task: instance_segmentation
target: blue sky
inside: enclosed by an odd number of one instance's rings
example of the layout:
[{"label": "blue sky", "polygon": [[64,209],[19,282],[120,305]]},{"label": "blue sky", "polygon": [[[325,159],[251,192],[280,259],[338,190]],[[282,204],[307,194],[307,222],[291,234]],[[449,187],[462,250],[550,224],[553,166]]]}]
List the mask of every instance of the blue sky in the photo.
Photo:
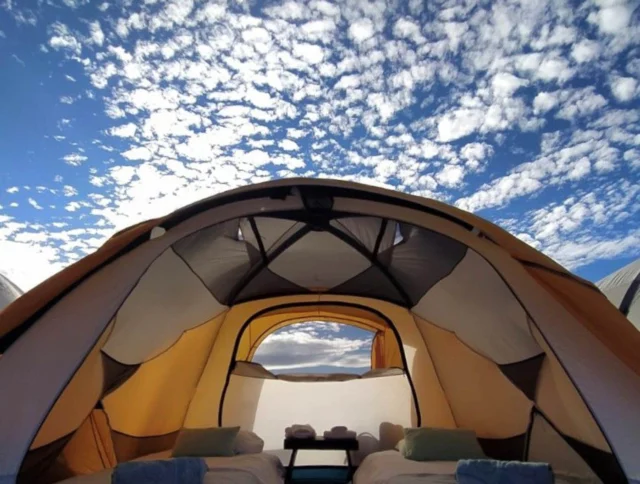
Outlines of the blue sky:
[{"label": "blue sky", "polygon": [[0,0],[0,96],[0,270],[25,290],[93,250],[117,230],[226,189],[278,177],[321,176],[354,180],[439,199],[477,213],[499,224],[584,277],[595,281],[640,255],[639,201],[640,181],[640,12],[637,3],[620,0],[495,2],[390,0],[311,1],[73,0]]}]

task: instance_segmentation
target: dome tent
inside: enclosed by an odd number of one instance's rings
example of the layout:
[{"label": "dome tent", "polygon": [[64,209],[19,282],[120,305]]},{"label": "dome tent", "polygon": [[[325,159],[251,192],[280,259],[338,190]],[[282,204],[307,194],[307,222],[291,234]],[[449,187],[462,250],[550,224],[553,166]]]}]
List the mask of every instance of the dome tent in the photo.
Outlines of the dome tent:
[{"label": "dome tent", "polygon": [[24,293],[21,290],[5,276],[0,272],[0,311]]},{"label": "dome tent", "polygon": [[602,279],[596,285],[603,293],[620,311],[624,315],[632,322],[634,326],[640,330],[640,258],[634,261]]},{"label": "dome tent", "polygon": [[[640,482],[640,353],[640,334],[594,286],[485,220],[439,202],[352,183],[324,180],[289,179],[235,189],[118,233],[100,249],[45,281],[0,313],[0,435],[0,483],[56,479],[65,475],[89,473],[144,454],[171,447],[179,430],[232,424],[238,416],[225,411],[235,394],[230,381],[239,376],[236,362],[249,357],[257,339],[246,332],[255,325],[264,333],[320,313],[342,321],[375,326],[383,335],[377,348],[381,367],[401,366],[408,386],[408,425],[474,429],[491,457],[547,461],[558,469],[597,476],[605,482]],[[369,407],[354,412],[367,415]]]}]

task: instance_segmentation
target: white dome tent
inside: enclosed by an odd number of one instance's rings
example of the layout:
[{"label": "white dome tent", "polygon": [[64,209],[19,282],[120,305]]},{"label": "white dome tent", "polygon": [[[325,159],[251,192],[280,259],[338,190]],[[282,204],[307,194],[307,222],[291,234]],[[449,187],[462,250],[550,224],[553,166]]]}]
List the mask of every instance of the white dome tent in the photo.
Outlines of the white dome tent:
[{"label": "white dome tent", "polygon": [[640,258],[634,261],[602,279],[596,284],[604,294],[620,311],[625,316],[640,330]]},{"label": "white dome tent", "polygon": [[0,271],[0,311],[10,304],[12,302],[23,294],[23,291],[4,275]]},{"label": "white dome tent", "polygon": [[[476,216],[435,201],[349,182],[290,178],[232,190],[120,232],[98,250],[28,292],[0,313],[0,482],[55,482],[71,476],[96,473],[147,454],[171,449],[182,431],[237,425],[260,434],[268,451],[281,452],[284,418],[306,419],[321,429],[334,422],[374,436],[383,448],[392,448],[399,439],[393,429],[424,426],[473,429],[486,454],[493,458],[546,461],[557,469],[611,483],[640,481],[640,334],[597,288],[500,228]],[[251,360],[263,338],[286,325],[311,320],[339,321],[375,332],[370,373],[318,383],[274,376]],[[317,408],[315,384],[328,385],[336,406]],[[386,398],[363,398],[381,390]]]}]

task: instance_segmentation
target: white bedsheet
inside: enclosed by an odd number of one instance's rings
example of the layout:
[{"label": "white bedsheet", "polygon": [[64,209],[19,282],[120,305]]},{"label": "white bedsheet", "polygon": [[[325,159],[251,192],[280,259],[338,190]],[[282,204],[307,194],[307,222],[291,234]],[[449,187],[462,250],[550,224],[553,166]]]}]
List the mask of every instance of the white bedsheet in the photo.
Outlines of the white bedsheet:
[{"label": "white bedsheet", "polygon": [[[273,455],[262,453],[260,454],[248,454],[229,457],[204,457],[208,470],[203,479],[203,484],[283,484],[284,469],[279,458]],[[79,476],[62,481],[58,484],[110,484],[112,471],[107,470],[98,473],[84,476]],[[169,452],[148,455],[136,460],[153,460],[169,458]]]},{"label": "white bedsheet", "polygon": [[[367,456],[358,467],[353,479],[353,484],[456,484],[455,473],[458,461],[438,461],[422,462],[406,459],[396,450],[376,452]],[[556,475],[555,484],[590,484],[601,482],[593,479],[562,475]]]}]

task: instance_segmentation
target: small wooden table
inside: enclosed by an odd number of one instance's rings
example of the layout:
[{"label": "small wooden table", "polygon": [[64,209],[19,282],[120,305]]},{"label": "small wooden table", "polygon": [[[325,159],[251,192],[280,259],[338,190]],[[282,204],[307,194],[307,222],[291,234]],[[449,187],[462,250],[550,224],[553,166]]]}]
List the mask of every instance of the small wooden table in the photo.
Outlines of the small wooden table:
[{"label": "small wooden table", "polygon": [[292,451],[289,464],[286,470],[285,484],[292,483],[292,475],[298,450],[342,450],[346,453],[348,465],[347,483],[352,479],[354,468],[351,457],[350,451],[357,451],[359,448],[358,440],[354,438],[330,439],[326,439],[322,437],[314,438],[286,438],[284,441],[284,449]]}]

